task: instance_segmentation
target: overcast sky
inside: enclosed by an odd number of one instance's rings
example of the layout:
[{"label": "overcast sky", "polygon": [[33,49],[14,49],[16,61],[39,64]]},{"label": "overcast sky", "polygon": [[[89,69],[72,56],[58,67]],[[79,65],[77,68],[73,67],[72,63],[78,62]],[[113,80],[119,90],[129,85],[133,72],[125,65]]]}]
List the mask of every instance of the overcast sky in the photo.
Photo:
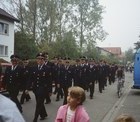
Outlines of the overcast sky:
[{"label": "overcast sky", "polygon": [[106,39],[102,42],[96,44],[100,47],[121,47],[122,51],[128,50],[130,48],[134,48],[134,43],[138,41],[139,41],[138,35],[139,37],[140,33],[140,0],[100,0],[100,3],[107,8],[105,8],[105,10],[106,11],[103,15],[103,26],[106,32],[110,33],[109,34]]}]

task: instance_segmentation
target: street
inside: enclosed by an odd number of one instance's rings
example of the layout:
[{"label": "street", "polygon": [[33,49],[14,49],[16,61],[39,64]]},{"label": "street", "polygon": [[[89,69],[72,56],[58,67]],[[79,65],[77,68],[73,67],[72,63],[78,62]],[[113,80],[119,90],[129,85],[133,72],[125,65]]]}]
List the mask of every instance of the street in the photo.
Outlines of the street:
[{"label": "street", "polygon": [[[119,97],[118,99],[117,92],[117,82],[111,85],[107,85],[107,86],[103,92],[104,93],[99,93],[98,88],[98,84],[95,85],[95,91],[93,99],[89,99],[89,92],[86,91],[86,93],[87,97],[85,103],[84,101],[84,105],[90,117],[91,121],[92,122],[112,122],[114,118],[118,115],[122,113],[129,113],[136,118],[137,121],[140,120],[139,114],[140,112],[139,106],[140,104],[140,91],[131,89],[131,87],[133,83],[133,74],[131,73],[126,73],[125,81],[125,85],[123,90],[123,94],[120,99]],[[60,105],[62,105],[63,99],[57,102],[55,100],[55,95],[52,95],[51,98],[52,102],[49,104],[45,104],[46,109],[48,113],[48,117],[43,121],[42,121],[38,119],[38,122],[54,122],[54,120],[56,116],[57,111]],[[34,116],[35,106],[35,100],[34,96],[32,92],[30,92],[31,98],[32,99],[28,102],[26,102],[22,105],[23,107],[23,117],[25,118],[26,122],[32,122]]]}]

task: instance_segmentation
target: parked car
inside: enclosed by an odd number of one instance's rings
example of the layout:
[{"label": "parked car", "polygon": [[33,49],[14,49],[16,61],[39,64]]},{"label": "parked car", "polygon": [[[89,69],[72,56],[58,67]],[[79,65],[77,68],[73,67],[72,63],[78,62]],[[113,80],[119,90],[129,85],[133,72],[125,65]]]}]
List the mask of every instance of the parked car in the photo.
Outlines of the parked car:
[{"label": "parked car", "polygon": [[6,92],[6,88],[2,82],[5,72],[6,68],[11,66],[13,64],[9,63],[0,63],[0,93]]}]

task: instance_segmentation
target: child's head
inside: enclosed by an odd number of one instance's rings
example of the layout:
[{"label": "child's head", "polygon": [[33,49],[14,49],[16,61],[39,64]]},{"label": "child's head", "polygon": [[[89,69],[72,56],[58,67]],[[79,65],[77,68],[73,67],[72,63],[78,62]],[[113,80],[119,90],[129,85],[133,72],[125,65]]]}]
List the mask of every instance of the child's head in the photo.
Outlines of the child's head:
[{"label": "child's head", "polygon": [[80,87],[76,86],[72,87],[71,86],[68,90],[68,98],[70,95],[70,97],[75,99],[80,102],[78,103],[81,104],[85,101],[86,97],[84,89]]},{"label": "child's head", "polygon": [[122,114],[118,116],[114,121],[115,122],[136,122],[133,117],[127,114]]}]

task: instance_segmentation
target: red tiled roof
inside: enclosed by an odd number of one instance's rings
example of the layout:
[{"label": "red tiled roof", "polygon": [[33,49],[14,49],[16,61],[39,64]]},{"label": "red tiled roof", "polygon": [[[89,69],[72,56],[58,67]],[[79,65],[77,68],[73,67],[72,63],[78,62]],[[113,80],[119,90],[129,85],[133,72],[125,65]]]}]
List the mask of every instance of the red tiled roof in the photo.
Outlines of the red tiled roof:
[{"label": "red tiled roof", "polygon": [[102,47],[103,49],[108,51],[116,55],[121,55],[122,54],[121,49],[121,47]]}]

